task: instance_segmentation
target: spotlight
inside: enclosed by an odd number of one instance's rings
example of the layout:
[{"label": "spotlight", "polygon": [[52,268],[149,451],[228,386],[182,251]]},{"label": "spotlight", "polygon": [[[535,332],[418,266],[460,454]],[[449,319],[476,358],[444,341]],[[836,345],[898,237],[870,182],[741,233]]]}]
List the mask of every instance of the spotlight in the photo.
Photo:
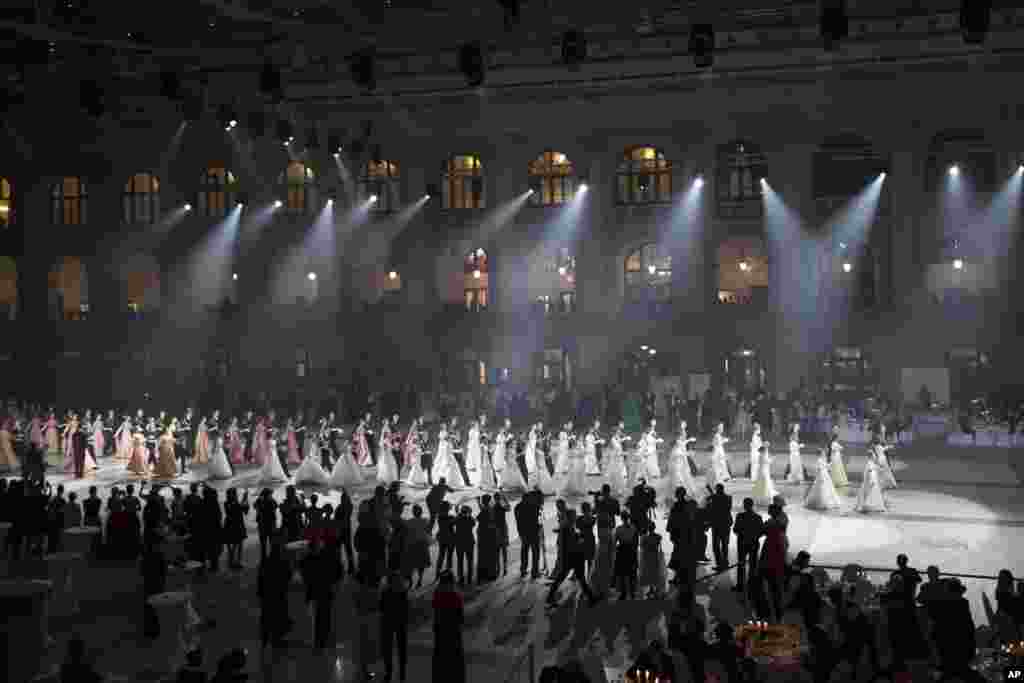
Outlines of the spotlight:
[{"label": "spotlight", "polygon": [[745,260],[744,260],[739,263],[739,269],[744,272],[745,272],[749,271],[750,267],[749,263]]},{"label": "spotlight", "polygon": [[646,345],[641,345],[641,347],[640,347],[642,351],[647,351],[649,347]]},{"label": "spotlight", "polygon": [[650,275],[654,275],[656,272],[656,266],[652,265],[648,265],[648,271]]},{"label": "spotlight", "polygon": [[314,272],[309,272],[307,275],[307,279],[312,282],[317,280],[317,274]]},{"label": "spotlight", "polygon": [[703,175],[699,175],[695,178],[694,183],[695,187],[700,188],[703,186],[704,182]]},{"label": "spotlight", "polygon": [[369,197],[370,204],[371,203],[375,203],[378,201],[378,197],[375,193]]},{"label": "spotlight", "polygon": [[712,66],[714,60],[715,34],[712,24],[696,24],[692,26],[689,41],[689,51],[693,58],[695,67],[701,69],[708,68]]},{"label": "spotlight", "polygon": [[274,208],[280,208],[283,204],[281,200],[275,200],[273,204]]},{"label": "spotlight", "polygon": [[484,84],[486,73],[486,62],[483,48],[480,42],[471,42],[460,46],[458,53],[458,66],[470,87],[479,87]]},{"label": "spotlight", "polygon": [[558,268],[558,272],[560,276],[565,276],[567,272],[566,268],[565,266],[561,266]]},{"label": "spotlight", "polygon": [[1024,174],[1024,164],[1022,164],[1018,166],[1017,171],[1018,174]]},{"label": "spotlight", "polygon": [[952,263],[954,270],[962,270],[964,266],[964,261],[960,258],[955,258]]},{"label": "spotlight", "polygon": [[389,280],[396,280],[398,276],[398,275],[396,271],[393,270],[388,273]]},{"label": "spotlight", "polygon": [[248,196],[244,193],[240,193],[237,198],[237,202],[236,202],[239,207],[244,207],[248,200]]},{"label": "spotlight", "polygon": [[328,135],[327,147],[335,157],[338,157],[342,151],[342,136],[335,132],[333,132]]},{"label": "spotlight", "polygon": [[192,210],[192,206],[190,203],[186,203],[183,207],[186,212],[190,211]]},{"label": "spotlight", "polygon": [[276,132],[278,140],[282,142],[286,146],[294,140],[294,133],[292,123],[285,119],[278,119],[276,126]]},{"label": "spotlight", "polygon": [[950,176],[954,177],[958,176],[960,172],[960,167],[956,164],[954,164],[949,167],[948,172]]},{"label": "spotlight", "polygon": [[843,250],[847,249],[847,244],[844,242],[840,242],[839,245],[840,249]]},{"label": "spotlight", "polygon": [[330,207],[331,205],[332,207],[334,203],[334,199],[332,198],[328,198],[326,202],[326,205]]},{"label": "spotlight", "polygon": [[480,279],[481,275],[481,270],[477,269],[473,271],[472,275],[474,279]]},{"label": "spotlight", "polygon": [[535,190],[532,188],[528,190],[527,194],[528,196],[531,195],[535,194]]},{"label": "spotlight", "polygon": [[237,273],[233,273],[232,276],[233,281],[237,281],[239,278],[238,274]]},{"label": "spotlight", "polygon": [[425,194],[423,197],[424,200],[430,200],[431,196],[430,194]]},{"label": "spotlight", "polygon": [[588,187],[587,183],[581,183],[578,188],[579,192],[584,193],[588,191]]},{"label": "spotlight", "polygon": [[759,184],[764,185],[768,184],[767,183],[766,179],[764,177],[760,177],[759,180]]},{"label": "spotlight", "polygon": [[844,262],[842,265],[842,268],[845,273],[850,273],[852,270],[852,264],[848,262]]},{"label": "spotlight", "polygon": [[237,127],[238,123],[238,118],[237,114],[232,107],[225,105],[219,108],[218,113],[218,117],[225,131],[230,131]]},{"label": "spotlight", "polygon": [[655,356],[657,352],[656,349],[651,348],[650,350],[649,348],[649,354],[653,356],[654,354]]},{"label": "spotlight", "polygon": [[887,177],[887,173],[885,171],[881,171],[879,175],[879,179],[883,180]]}]

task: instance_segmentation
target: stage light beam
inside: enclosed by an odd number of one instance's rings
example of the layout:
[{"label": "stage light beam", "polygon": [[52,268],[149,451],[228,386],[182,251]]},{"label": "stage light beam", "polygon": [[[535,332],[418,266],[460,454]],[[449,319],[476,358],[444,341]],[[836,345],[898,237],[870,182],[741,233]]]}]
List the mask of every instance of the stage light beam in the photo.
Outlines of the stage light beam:
[{"label": "stage light beam", "polygon": [[273,204],[274,208],[280,208],[284,205],[283,204],[281,200],[275,200]]},{"label": "stage light beam", "polygon": [[842,264],[842,268],[845,273],[850,273],[852,270],[852,264],[849,262],[845,262]]},{"label": "stage light beam", "polygon": [[959,165],[953,163],[948,170],[948,174],[952,177],[956,177],[960,174],[960,170]]},{"label": "stage light beam", "polygon": [[192,210],[192,206],[190,203],[186,203],[183,207],[186,212],[187,212]]},{"label": "stage light beam", "polygon": [[314,272],[309,272],[307,275],[307,279],[312,282],[317,280],[317,274]]},{"label": "stage light beam", "polygon": [[962,270],[964,267],[964,263],[963,259],[959,258],[955,258],[952,263],[954,270]]}]

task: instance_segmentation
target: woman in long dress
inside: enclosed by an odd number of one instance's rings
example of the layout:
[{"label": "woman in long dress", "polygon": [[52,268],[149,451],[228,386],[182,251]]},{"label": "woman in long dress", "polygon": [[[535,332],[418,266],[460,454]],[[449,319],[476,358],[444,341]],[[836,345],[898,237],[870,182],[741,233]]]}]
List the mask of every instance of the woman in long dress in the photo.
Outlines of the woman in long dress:
[{"label": "woman in long dress", "polygon": [[294,474],[294,485],[305,485],[327,487],[330,483],[330,479],[322,466],[320,454],[321,446],[319,439],[309,434],[306,441],[307,452],[303,461]]},{"label": "woman in long dress", "polygon": [[526,468],[528,485],[535,486],[538,482],[539,471],[537,465],[538,460],[537,455],[537,445],[539,436],[536,423],[531,427],[527,435],[526,444],[524,452],[524,463]]},{"label": "woman in long dress", "polygon": [[555,470],[555,475],[563,475],[568,474],[570,465],[569,442],[569,435],[571,431],[571,422],[567,422],[563,427],[559,433],[556,447]]},{"label": "woman in long dress", "polygon": [[505,464],[502,473],[500,487],[502,491],[527,491],[528,487],[518,463],[515,442],[515,437],[506,429],[502,429],[505,441]]},{"label": "woman in long dress", "polygon": [[339,455],[332,469],[329,485],[333,488],[350,489],[362,485],[364,481],[364,475],[361,467],[357,465],[353,455],[353,449],[350,443],[343,441],[337,446]]},{"label": "woman in long dress", "polygon": [[601,470],[596,455],[597,444],[605,442],[599,437],[598,430],[600,426],[600,421],[596,421],[587,433],[584,440],[584,448],[585,466],[587,475],[601,475]]},{"label": "woman in long dress", "polygon": [[233,476],[234,471],[225,451],[223,437],[219,436],[214,440],[213,451],[209,461],[208,474],[208,478],[212,480],[222,480],[229,479]]},{"label": "woman in long dress", "polygon": [[260,479],[260,484],[270,484],[283,483],[289,479],[283,468],[279,457],[277,453],[277,443],[275,438],[270,437],[267,442],[269,452],[268,456],[264,458],[264,463],[261,468]]},{"label": "woman in long dress", "polygon": [[696,500],[700,498],[701,492],[695,481],[691,471],[687,445],[694,439],[687,437],[684,430],[678,436],[669,458],[669,465],[673,490],[682,487],[690,498]]},{"label": "woman in long dress", "polygon": [[485,433],[481,432],[481,457],[479,473],[479,481],[478,486],[484,490],[498,490],[498,474],[494,465],[494,452],[497,447],[489,443]]},{"label": "woman in long dress", "polygon": [[361,418],[354,431],[352,437],[356,455],[355,462],[361,467],[372,465],[372,460],[366,435],[367,426],[365,418]]},{"label": "woman in long dress", "polygon": [[93,452],[96,458],[101,457],[105,452],[106,445],[104,431],[104,425],[102,415],[98,412],[91,426],[91,433],[93,448]]},{"label": "woman in long dress", "polygon": [[44,432],[48,465],[56,467],[62,467],[63,463],[63,452],[60,446],[60,440],[59,427],[56,418],[55,413],[51,411],[48,416],[46,423]]},{"label": "woman in long dress", "polygon": [[467,486],[457,462],[451,452],[451,446],[446,425],[442,422],[438,436],[438,442],[436,454],[431,472],[435,481],[445,478],[448,485],[453,488]]},{"label": "woman in long dress", "polygon": [[73,474],[75,465],[72,453],[72,434],[79,429],[79,419],[77,415],[69,412],[65,423],[61,437],[62,450],[63,454],[63,469],[66,474]]},{"label": "woman in long dress", "polygon": [[787,468],[786,479],[786,483],[803,483],[805,479],[803,463],[801,453],[801,449],[803,445],[799,440],[799,423],[793,423],[790,431],[789,450],[789,460]]},{"label": "woman in long dress", "polygon": [[237,417],[232,419],[228,431],[228,439],[227,443],[230,462],[236,467],[245,463],[245,450]]},{"label": "woman in long dress", "polygon": [[565,482],[562,490],[562,494],[568,497],[581,496],[587,495],[586,470],[583,453],[581,449],[575,448],[570,453],[568,457],[567,474]]},{"label": "woman in long dress", "polygon": [[[548,466],[543,448],[536,447],[534,451],[536,460],[537,484],[537,488],[546,496],[555,495],[558,491]],[[538,436],[543,428],[542,424],[538,422],[536,426]]]},{"label": "woman in long dress", "polygon": [[661,477],[660,465],[658,459],[658,444],[664,440],[656,435],[656,420],[651,418],[649,427],[641,439],[640,453],[643,459],[641,470],[642,474],[648,481],[652,481]]},{"label": "woman in long dress", "polygon": [[464,458],[466,472],[469,478],[469,484],[475,487],[479,487],[481,483],[481,469],[482,465],[481,440],[480,432],[481,428],[480,424],[478,420],[472,420],[468,431]]},{"label": "woman in long dress", "polygon": [[805,507],[816,510],[833,510],[841,507],[841,499],[832,481],[830,472],[831,468],[828,462],[824,449],[817,459],[817,472],[815,480],[805,499]]},{"label": "woman in long dress", "polygon": [[269,433],[267,419],[261,417],[257,421],[254,427],[253,448],[253,456],[255,464],[262,467],[270,458],[272,454],[269,445]]},{"label": "woman in long dress", "polygon": [[201,417],[198,422],[196,428],[196,436],[193,448],[192,464],[208,464],[210,459],[211,445],[209,435],[209,428],[205,417]]},{"label": "woman in long dress", "polygon": [[758,461],[760,450],[763,444],[761,433],[761,425],[757,422],[753,422],[752,433],[750,444],[750,461],[748,473],[750,478],[756,483],[761,471]]},{"label": "woman in long dress", "polygon": [[837,488],[843,488],[849,485],[848,477],[842,456],[842,447],[836,435],[832,435],[829,447],[830,472],[834,486]]},{"label": "woman in long dress", "polygon": [[173,479],[178,476],[177,461],[175,454],[175,440],[173,428],[176,423],[172,423],[165,428],[164,432],[160,437],[158,441],[158,457],[153,473],[153,478],[166,479]]},{"label": "woman in long dress", "polygon": [[292,466],[297,466],[301,464],[302,460],[302,455],[300,452],[295,421],[290,417],[286,423],[287,457],[288,464]]},{"label": "woman in long dress", "polygon": [[723,422],[719,422],[712,439],[712,455],[708,470],[709,484],[713,478],[715,484],[728,482],[731,478],[728,465],[728,457],[725,449],[725,445],[730,439],[725,436],[725,426]]},{"label": "woman in long dress", "polygon": [[132,437],[132,446],[126,467],[129,472],[138,476],[148,476],[149,472],[148,463],[148,456],[144,432],[140,429],[136,429]]},{"label": "woman in long dress", "polygon": [[15,422],[13,418],[7,418],[0,421],[0,467],[10,471],[15,470],[19,468],[19,463],[15,455],[13,445],[13,433],[15,426]]},{"label": "woman in long dress", "polygon": [[125,416],[121,424],[118,428],[113,437],[115,441],[116,445],[114,458],[116,462],[123,463],[127,463],[131,456],[133,445],[133,427],[130,417]]},{"label": "woman in long dress", "polygon": [[392,454],[392,437],[389,420],[385,419],[382,423],[377,446],[377,484],[390,484],[391,482],[399,480],[400,477],[395,459]]},{"label": "woman in long dress", "polygon": [[893,489],[897,488],[897,483],[886,453],[889,447],[885,445],[881,439],[876,438],[873,442],[869,458],[874,458],[877,467],[879,480],[883,489]]},{"label": "woman in long dress", "polygon": [[34,415],[31,419],[29,425],[29,442],[45,456],[46,448],[46,442],[43,433],[45,422],[44,418],[40,415]]},{"label": "woman in long dress", "polygon": [[779,494],[772,479],[771,466],[774,459],[770,454],[767,446],[762,445],[759,452],[759,472],[752,491],[752,496],[757,504],[765,506],[772,504],[774,499]]},{"label": "woman in long dress", "polygon": [[873,457],[868,457],[866,461],[863,479],[855,507],[856,511],[861,513],[886,512],[887,508],[879,476],[879,468],[877,460]]},{"label": "woman in long dress", "polygon": [[409,467],[405,482],[408,486],[423,487],[428,485],[429,479],[425,470],[422,465],[422,450],[419,431],[420,425],[419,417],[413,421],[406,438],[403,450],[403,458]]},{"label": "woman in long dress", "polygon": [[623,442],[631,438],[624,433],[624,427],[622,423],[618,426],[609,439],[609,446],[606,450],[605,463],[605,477],[613,495],[621,497],[627,494],[627,474],[624,456]]}]

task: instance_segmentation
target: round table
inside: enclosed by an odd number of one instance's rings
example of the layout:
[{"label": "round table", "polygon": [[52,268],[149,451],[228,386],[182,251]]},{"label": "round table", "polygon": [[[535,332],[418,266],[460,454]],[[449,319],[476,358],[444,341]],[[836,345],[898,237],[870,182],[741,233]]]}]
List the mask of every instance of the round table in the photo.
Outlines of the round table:
[{"label": "round table", "polygon": [[79,553],[86,557],[90,557],[101,538],[103,530],[99,527],[93,527],[81,526],[64,529],[62,542],[64,550],[68,552]]},{"label": "round table", "polygon": [[186,630],[192,620],[191,603],[192,594],[186,591],[155,594],[147,601],[156,614],[159,626],[159,638],[153,643],[152,664],[162,671],[174,671],[182,664],[186,650]]},{"label": "round table", "polygon": [[69,616],[78,613],[78,603],[74,588],[73,580],[75,567],[82,563],[85,557],[82,553],[72,552],[61,552],[45,556],[49,578],[52,583],[53,590],[50,614],[60,616]]},{"label": "round table", "polygon": [[30,680],[38,673],[46,649],[51,642],[47,632],[48,609],[52,585],[50,581],[42,580],[0,580],[0,614],[4,615],[0,622],[0,641],[6,649],[3,659],[7,664],[2,668],[6,673],[5,680],[17,683]]}]

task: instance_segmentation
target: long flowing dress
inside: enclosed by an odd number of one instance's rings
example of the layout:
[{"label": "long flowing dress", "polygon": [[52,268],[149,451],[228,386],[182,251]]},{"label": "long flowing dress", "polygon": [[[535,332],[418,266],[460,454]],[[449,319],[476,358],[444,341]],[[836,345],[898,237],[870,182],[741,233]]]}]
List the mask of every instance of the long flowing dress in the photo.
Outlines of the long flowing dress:
[{"label": "long flowing dress", "polygon": [[237,426],[229,427],[228,436],[228,445],[230,462],[237,466],[245,463],[244,455],[245,449],[241,436],[240,430]]},{"label": "long flowing dress", "polygon": [[842,447],[837,440],[830,445],[830,472],[833,483],[836,488],[843,488],[849,485],[848,477],[842,456]]},{"label": "long flowing dress", "polygon": [[233,471],[224,448],[224,444],[223,437],[216,437],[214,444],[213,452],[209,460],[208,474],[208,478],[212,480],[221,480],[230,479],[233,475]]},{"label": "long flowing dress", "polygon": [[306,456],[301,464],[294,473],[294,485],[306,485],[328,487],[331,482],[321,463],[320,447],[317,439],[307,435],[306,448]]},{"label": "long flowing dress", "polygon": [[500,488],[503,490],[522,491],[528,491],[527,483],[523,476],[517,460],[515,447],[510,448],[506,445],[504,450],[506,459],[505,465],[502,474]]},{"label": "long flowing dress", "polygon": [[481,457],[478,486],[482,489],[489,490],[496,490],[498,487],[498,474],[494,465],[494,454],[497,450],[497,445],[493,446],[488,454],[488,448],[485,444],[481,444]]},{"label": "long flowing dress", "polygon": [[567,430],[563,430],[559,433],[556,447],[555,472],[558,476],[568,474],[570,465],[569,456],[569,436]]},{"label": "long flowing dress", "polygon": [[772,478],[771,468],[774,458],[767,450],[759,459],[759,472],[753,487],[752,496],[758,505],[767,506],[772,504],[774,499],[778,494]]},{"label": "long flowing dress", "polygon": [[723,483],[729,481],[731,477],[728,466],[728,458],[725,448],[727,437],[716,433],[713,438],[713,442],[711,460],[709,468],[709,478],[713,478],[718,483]]},{"label": "long flowing dress", "polygon": [[764,443],[759,433],[755,432],[751,437],[749,459],[750,457],[749,472],[749,476],[756,483],[757,479],[760,475],[761,469],[758,462],[759,458],[759,450]]},{"label": "long flowing dress", "polygon": [[897,488],[897,483],[886,453],[886,447],[881,445],[876,445],[873,450],[874,452],[874,457],[878,470],[878,477],[883,489],[892,489]]},{"label": "long flowing dress", "polygon": [[45,454],[46,448],[46,442],[43,433],[43,423],[41,419],[34,416],[30,422],[29,433],[30,443]]},{"label": "long flowing dress", "polygon": [[64,453],[60,446],[60,441],[58,431],[58,425],[55,418],[52,417],[47,420],[45,430],[46,452],[48,465],[60,468],[63,464]]},{"label": "long flowing dress", "polygon": [[598,438],[594,432],[588,432],[585,438],[584,443],[585,466],[587,475],[600,475],[601,471],[596,456],[596,449]]},{"label": "long flowing dress", "polygon": [[253,459],[256,465],[263,466],[269,458],[268,438],[266,426],[263,422],[258,422],[254,427],[252,454]]},{"label": "long flowing dress", "polygon": [[389,484],[400,479],[400,475],[398,471],[397,464],[392,454],[391,445],[392,435],[387,421],[385,420],[380,432],[377,448],[377,480],[378,484]]},{"label": "long flowing dress", "polygon": [[611,437],[607,451],[605,471],[606,482],[609,486],[613,495],[621,497],[627,494],[627,475],[622,443],[622,436],[617,434]]},{"label": "long flowing dress", "polygon": [[614,545],[613,529],[606,527],[599,527],[597,531],[598,541],[594,563],[592,567],[589,581],[591,589],[595,595],[606,595],[610,590],[613,576],[614,560]]},{"label": "long flowing dress", "polygon": [[192,460],[194,464],[205,464],[209,462],[210,458],[210,449],[209,432],[205,420],[200,420],[198,425]]},{"label": "long flowing dress", "polygon": [[75,460],[72,449],[72,429],[70,423],[65,427],[62,439],[62,449],[64,454],[63,469],[66,474],[73,474],[75,470]]},{"label": "long flowing dress", "polygon": [[132,438],[132,445],[131,452],[126,467],[129,472],[139,476],[147,476],[149,473],[147,462],[148,459],[144,436],[140,433],[136,433]]},{"label": "long flowing dress", "polygon": [[5,425],[0,431],[0,467],[10,470],[14,470],[19,468],[19,463],[15,455],[12,442],[12,434]]},{"label": "long flowing dress", "polygon": [[332,469],[329,483],[331,487],[347,489],[361,485],[364,480],[364,476],[361,467],[358,466],[352,454],[352,449],[350,444],[343,444],[339,455]]},{"label": "long flowing dress", "polygon": [[297,466],[301,464],[302,459],[294,426],[287,428],[287,453],[288,451],[287,461],[289,465]]},{"label": "long flowing dress", "polygon": [[586,475],[586,471],[583,453],[577,448],[570,454],[568,458],[567,476],[562,490],[562,494],[569,497],[576,496],[584,496],[587,494]]},{"label": "long flowing dress", "polygon": [[158,444],[158,457],[153,473],[154,478],[167,479],[171,479],[176,478],[178,474],[177,465],[177,460],[175,456],[175,441],[173,436],[165,434],[160,437]]},{"label": "long flowing dress", "polygon": [[654,480],[662,477],[661,473],[658,452],[658,445],[661,440],[652,430],[647,435],[647,441],[645,451],[645,459],[646,477],[650,480]]},{"label": "long flowing dress", "polygon": [[267,441],[271,455],[265,458],[264,463],[261,468],[260,479],[260,484],[273,484],[282,483],[288,480],[288,478],[284,471],[277,453],[277,445],[275,439],[271,438]]},{"label": "long flowing dress", "polygon": [[105,446],[104,425],[101,417],[97,417],[91,426],[92,432],[93,451],[97,458],[101,456],[105,451]]},{"label": "long flowing dress", "polygon": [[356,453],[355,462],[362,467],[372,465],[372,460],[366,435],[366,429],[365,425],[361,424],[356,427],[353,437]]},{"label": "long flowing dress", "polygon": [[805,479],[804,470],[801,454],[801,445],[796,438],[791,438],[789,444],[789,461],[786,479],[787,483],[803,483]]},{"label": "long flowing dress", "polygon": [[685,436],[681,436],[677,441],[670,455],[669,465],[673,490],[682,487],[690,498],[694,500],[700,500],[701,492],[695,481],[691,472],[690,461]]},{"label": "long flowing dress", "polygon": [[481,464],[482,460],[481,451],[480,428],[475,424],[469,428],[465,454],[465,466],[470,485],[476,487],[480,486],[481,480]]},{"label": "long flowing dress", "polygon": [[878,464],[875,459],[869,457],[866,462],[862,484],[858,494],[855,510],[860,513],[885,512],[887,508],[879,478]]},{"label": "long flowing dress", "polygon": [[557,488],[553,478],[549,470],[543,450],[539,448],[535,448],[536,461],[537,485],[542,494],[546,496],[555,495],[557,492]]},{"label": "long flowing dress", "polygon": [[406,439],[403,457],[409,467],[405,481],[407,485],[415,487],[423,487],[429,485],[429,479],[425,470],[422,465],[422,453],[418,438],[415,435],[415,431],[410,431]]},{"label": "long flowing dress", "polygon": [[817,510],[833,510],[841,507],[841,500],[831,478],[830,467],[823,453],[817,460],[817,474],[814,482],[805,499],[805,507]]},{"label": "long flowing dress", "polygon": [[452,453],[447,431],[442,429],[438,437],[438,445],[432,469],[433,481],[438,482],[441,478],[445,478],[447,484],[452,488],[461,487],[466,487],[467,483],[463,479],[458,463]]},{"label": "long flowing dress", "polygon": [[535,428],[531,428],[528,434],[526,444],[524,451],[524,462],[527,474],[527,484],[534,485],[538,483],[537,479],[538,475],[537,464],[537,446],[538,436]]},{"label": "long flowing dress", "polygon": [[130,460],[132,454],[133,442],[132,426],[129,420],[125,420],[114,435],[117,444],[114,457],[117,462],[126,463]]}]

